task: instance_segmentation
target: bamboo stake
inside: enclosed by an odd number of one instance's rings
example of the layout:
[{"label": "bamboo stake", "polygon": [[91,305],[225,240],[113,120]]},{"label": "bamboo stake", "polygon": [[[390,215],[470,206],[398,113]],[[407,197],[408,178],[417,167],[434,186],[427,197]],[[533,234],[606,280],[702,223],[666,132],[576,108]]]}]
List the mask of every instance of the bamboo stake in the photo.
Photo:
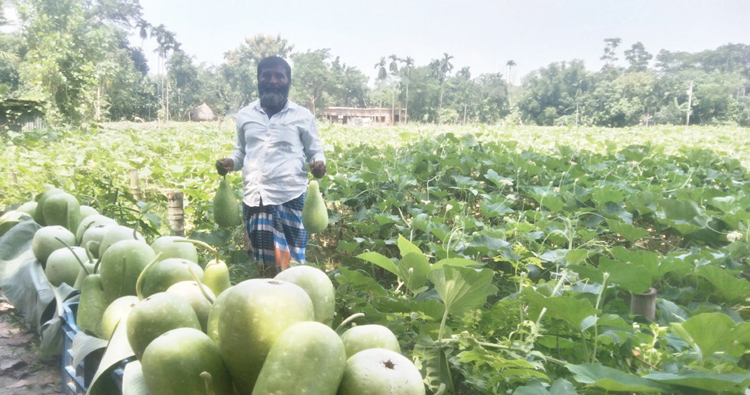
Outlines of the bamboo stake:
[{"label": "bamboo stake", "polygon": [[174,236],[185,236],[184,227],[184,223],[183,192],[174,190],[167,191],[168,205],[168,219]]},{"label": "bamboo stake", "polygon": [[139,185],[138,169],[130,169],[130,190],[133,198],[137,201],[142,199],[141,192]]}]

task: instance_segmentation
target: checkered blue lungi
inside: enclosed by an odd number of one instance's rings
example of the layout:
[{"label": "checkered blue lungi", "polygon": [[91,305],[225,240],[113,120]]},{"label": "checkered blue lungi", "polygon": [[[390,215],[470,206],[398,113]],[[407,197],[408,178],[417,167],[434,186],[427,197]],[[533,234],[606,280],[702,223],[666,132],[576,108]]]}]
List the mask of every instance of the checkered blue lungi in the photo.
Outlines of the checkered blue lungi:
[{"label": "checkered blue lungi", "polygon": [[289,262],[293,261],[301,264],[305,264],[305,250],[308,238],[308,233],[303,227],[301,218],[306,192],[294,199],[279,205],[262,205],[258,207],[250,207],[244,204],[244,215],[246,228],[253,250],[253,258],[257,263],[262,264],[266,267],[276,267],[279,271],[289,268]]}]

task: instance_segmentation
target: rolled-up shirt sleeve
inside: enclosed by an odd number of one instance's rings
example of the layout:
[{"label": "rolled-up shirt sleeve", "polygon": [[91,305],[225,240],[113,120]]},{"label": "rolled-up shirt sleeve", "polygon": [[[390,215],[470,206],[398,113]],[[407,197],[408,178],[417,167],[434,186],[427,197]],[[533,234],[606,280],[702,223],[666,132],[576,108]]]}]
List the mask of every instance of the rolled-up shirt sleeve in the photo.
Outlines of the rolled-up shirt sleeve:
[{"label": "rolled-up shirt sleeve", "polygon": [[319,138],[317,124],[314,117],[311,117],[301,132],[301,140],[304,146],[304,150],[308,163],[313,163],[317,161],[321,161],[325,163],[326,161],[323,148]]},{"label": "rolled-up shirt sleeve", "polygon": [[231,155],[234,165],[234,171],[240,170],[244,166],[245,150],[245,138],[243,125],[238,118],[237,127],[237,137],[235,146],[233,154]]}]

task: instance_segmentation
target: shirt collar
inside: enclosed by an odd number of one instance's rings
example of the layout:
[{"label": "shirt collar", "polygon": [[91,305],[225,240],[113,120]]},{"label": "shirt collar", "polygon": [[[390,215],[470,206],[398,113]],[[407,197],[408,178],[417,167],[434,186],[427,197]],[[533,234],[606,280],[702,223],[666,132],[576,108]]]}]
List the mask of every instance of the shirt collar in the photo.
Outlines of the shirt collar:
[{"label": "shirt collar", "polygon": [[[295,102],[294,104],[287,96],[287,98],[286,102],[284,106],[277,114],[279,114],[289,109],[293,109],[297,106]],[[265,112],[262,107],[260,103],[259,99],[255,101],[255,105],[254,108],[258,111],[265,114]]]}]

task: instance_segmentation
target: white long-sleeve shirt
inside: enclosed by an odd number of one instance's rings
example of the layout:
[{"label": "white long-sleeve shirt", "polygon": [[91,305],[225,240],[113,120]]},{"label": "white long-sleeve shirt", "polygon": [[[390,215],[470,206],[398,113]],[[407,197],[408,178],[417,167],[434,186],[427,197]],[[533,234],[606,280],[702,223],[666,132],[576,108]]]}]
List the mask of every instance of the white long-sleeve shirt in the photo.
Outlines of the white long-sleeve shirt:
[{"label": "white long-sleeve shirt", "polygon": [[244,193],[243,201],[247,206],[258,207],[262,201],[263,205],[275,205],[282,204],[298,197],[305,191],[308,183],[308,172],[306,164],[325,160],[323,149],[319,139],[316,121],[310,111],[288,100],[284,108],[270,119],[261,107],[260,102],[256,100],[239,111],[237,115],[237,139],[234,151],[231,157],[234,163],[234,170],[243,169]]}]

